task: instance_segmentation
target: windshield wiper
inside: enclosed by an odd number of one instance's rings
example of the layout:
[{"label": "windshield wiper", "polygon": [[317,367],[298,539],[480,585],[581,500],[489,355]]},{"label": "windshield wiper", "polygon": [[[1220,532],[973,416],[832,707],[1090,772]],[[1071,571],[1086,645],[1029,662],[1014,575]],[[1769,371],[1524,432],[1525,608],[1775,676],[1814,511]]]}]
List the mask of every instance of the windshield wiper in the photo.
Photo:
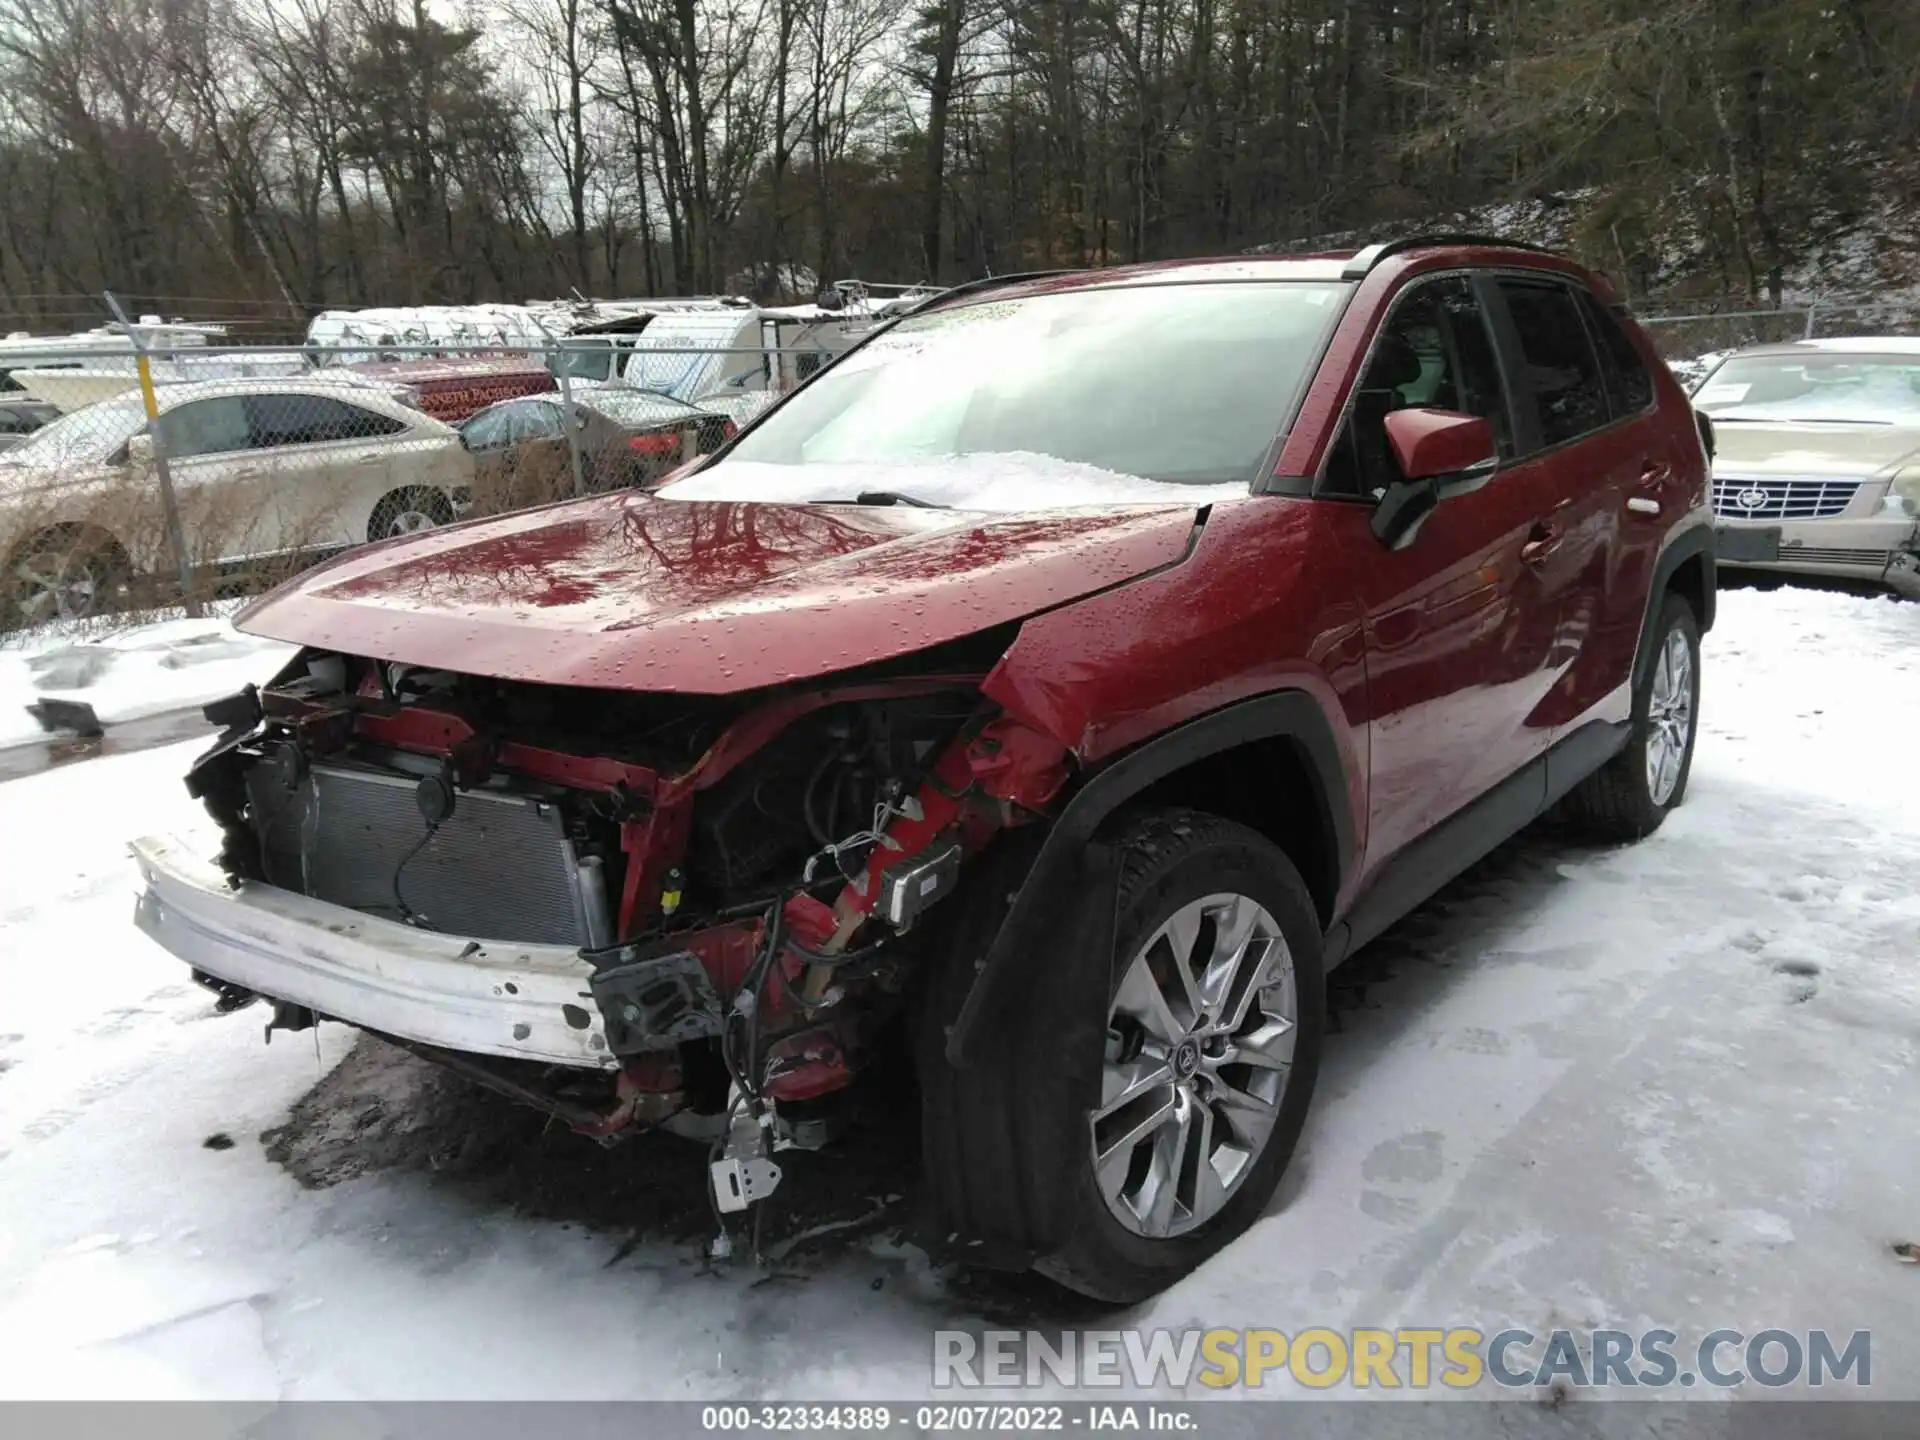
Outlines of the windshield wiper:
[{"label": "windshield wiper", "polygon": [[854,503],[862,505],[877,505],[884,506],[903,504],[917,508],[944,509],[952,507],[900,492],[880,490],[867,490],[857,493]]}]

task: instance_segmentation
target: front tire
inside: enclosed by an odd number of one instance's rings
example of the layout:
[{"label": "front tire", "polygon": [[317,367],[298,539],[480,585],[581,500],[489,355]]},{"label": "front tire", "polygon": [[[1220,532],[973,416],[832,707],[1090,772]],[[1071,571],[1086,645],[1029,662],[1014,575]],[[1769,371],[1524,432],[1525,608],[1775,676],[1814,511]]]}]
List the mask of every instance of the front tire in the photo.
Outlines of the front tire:
[{"label": "front tire", "polygon": [[58,525],[41,532],[16,548],[6,564],[6,615],[0,629],[24,628],[54,620],[86,620],[123,605],[131,582],[133,566],[121,546],[107,533],[78,525]]},{"label": "front tire", "polygon": [[1700,685],[1700,633],[1691,605],[1682,595],[1668,593],[1662,600],[1649,663],[1634,693],[1630,738],[1625,748],[1566,795],[1561,808],[1563,816],[1589,837],[1610,843],[1636,840],[1651,834],[1684,799],[1697,735]]},{"label": "front tire", "polygon": [[[1233,822],[1190,810],[1155,810],[1127,817],[1111,837],[1118,864],[1111,953],[1079,966],[1070,961],[1071,940],[1045,957],[1023,1006],[971,1071],[953,1072],[936,1044],[922,1044],[927,1179],[946,1231],[992,1255],[995,1245],[1024,1239],[1032,1267],[1072,1290],[1105,1301],[1131,1304],[1171,1285],[1242,1233],[1267,1206],[1300,1137],[1315,1080],[1325,1017],[1320,925],[1307,890],[1285,855],[1267,839]],[[945,959],[949,1008],[958,1006],[976,952],[955,948]]]}]

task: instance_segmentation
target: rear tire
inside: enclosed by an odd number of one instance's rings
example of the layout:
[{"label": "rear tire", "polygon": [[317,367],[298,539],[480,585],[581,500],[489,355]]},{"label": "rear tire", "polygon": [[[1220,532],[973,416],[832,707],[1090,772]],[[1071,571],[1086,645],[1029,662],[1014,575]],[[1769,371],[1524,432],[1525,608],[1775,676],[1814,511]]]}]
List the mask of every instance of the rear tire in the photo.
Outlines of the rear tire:
[{"label": "rear tire", "polygon": [[1649,663],[1634,692],[1630,738],[1625,748],[1566,795],[1560,806],[1560,815],[1587,836],[1605,842],[1635,841],[1652,833],[1684,798],[1697,735],[1700,685],[1699,628],[1691,606],[1683,596],[1669,592],[1662,600]]},{"label": "rear tire", "polygon": [[1082,1295],[1120,1304],[1141,1300],[1177,1281],[1248,1228],[1267,1206],[1301,1135],[1317,1070],[1325,1013],[1320,924],[1305,885],[1280,849],[1243,825],[1191,810],[1151,810],[1123,818],[1113,833],[1118,885],[1089,902],[1116,904],[1111,954],[1074,944],[1071,924],[1037,964],[1030,991],[968,1071],[955,1071],[944,1058],[944,1031],[971,986],[976,960],[997,926],[1007,885],[988,885],[956,926],[955,943],[937,960],[920,1047],[925,1172],[940,1227],[989,1263],[1026,1264]]},{"label": "rear tire", "polygon": [[442,491],[430,486],[415,486],[396,490],[382,497],[373,509],[367,536],[370,542],[414,534],[451,523],[455,518],[451,503]]}]

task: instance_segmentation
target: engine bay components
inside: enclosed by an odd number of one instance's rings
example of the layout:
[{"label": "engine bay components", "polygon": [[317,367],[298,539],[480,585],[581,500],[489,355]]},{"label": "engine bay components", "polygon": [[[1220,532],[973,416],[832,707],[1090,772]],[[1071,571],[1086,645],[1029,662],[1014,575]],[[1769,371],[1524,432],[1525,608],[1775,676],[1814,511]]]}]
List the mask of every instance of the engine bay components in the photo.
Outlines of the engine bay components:
[{"label": "engine bay components", "polygon": [[957,841],[913,861],[890,869],[887,873],[880,909],[888,923],[901,930],[907,929],[921,913],[953,890],[958,883],[962,850]]},{"label": "engine bay components", "polygon": [[605,1022],[608,1047],[614,1055],[624,1056],[671,1048],[688,1041],[719,1038],[722,1028],[722,1004],[703,963],[691,951],[679,950],[648,956],[646,946],[627,946],[611,952],[612,963],[594,971],[590,988]]},{"label": "engine bay components", "polygon": [[[782,1143],[823,1144],[833,1129],[816,1106],[860,1076],[877,1036],[899,1017],[917,954],[906,936],[959,886],[968,860],[1002,830],[1038,817],[1069,775],[1066,747],[1023,727],[981,696],[979,674],[882,679],[815,691],[728,698],[575,692],[309,651],[272,684],[221,711],[232,723],[189,776],[224,831],[221,861],[229,876],[465,942],[457,957],[499,978],[475,980],[510,1002],[515,945],[577,951],[583,981],[546,1023],[576,1037],[565,1054],[590,1058],[592,1073],[544,1075],[486,1061],[487,1082],[603,1141],[635,1125],[705,1136],[724,1126],[735,1098],[764,1137],[784,1106],[799,1107]],[[764,1146],[717,1159],[716,1199],[748,1205],[771,1185]],[[421,1030],[409,1032],[430,1056],[453,1048],[470,1029]],[[378,1016],[339,1017],[381,1031]]]},{"label": "engine bay components", "polygon": [[730,1121],[721,1156],[709,1165],[710,1181],[716,1207],[722,1215],[740,1213],[771,1195],[782,1180],[782,1169],[769,1157],[769,1131],[750,1114],[742,1110]]}]

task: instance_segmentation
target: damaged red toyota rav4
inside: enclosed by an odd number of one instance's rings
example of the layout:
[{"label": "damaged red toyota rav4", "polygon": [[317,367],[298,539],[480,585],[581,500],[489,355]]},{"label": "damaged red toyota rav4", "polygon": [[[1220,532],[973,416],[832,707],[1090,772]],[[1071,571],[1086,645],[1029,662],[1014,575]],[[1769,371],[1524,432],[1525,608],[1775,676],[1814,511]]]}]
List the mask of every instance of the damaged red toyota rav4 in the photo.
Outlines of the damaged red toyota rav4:
[{"label": "damaged red toyota rav4", "polygon": [[921,1092],[923,1189],[938,1226],[987,1264],[1034,1268],[1087,1295],[1129,1301],[1167,1286],[1260,1219],[1301,1136],[1323,1042],[1327,970],[1550,806],[1608,838],[1648,834],[1685,793],[1715,581],[1704,424],[1603,280],[1560,258],[1495,242],[1443,236],[1333,256],[1202,261],[1006,279],[952,290],[871,336],[736,437],[653,491],[604,495],[378,544],[335,560],[251,605],[240,628],[305,647],[272,684],[210,709],[225,732],[188,776],[225,835],[216,856],[143,838],[138,924],[234,1006],[264,998],[281,1028],[344,1021],[448,1065],[602,1139],[661,1126],[710,1146],[719,1209],[744,1211],[778,1184],[784,1148],[827,1143],[847,1089],[895,1034],[910,1038]]}]

